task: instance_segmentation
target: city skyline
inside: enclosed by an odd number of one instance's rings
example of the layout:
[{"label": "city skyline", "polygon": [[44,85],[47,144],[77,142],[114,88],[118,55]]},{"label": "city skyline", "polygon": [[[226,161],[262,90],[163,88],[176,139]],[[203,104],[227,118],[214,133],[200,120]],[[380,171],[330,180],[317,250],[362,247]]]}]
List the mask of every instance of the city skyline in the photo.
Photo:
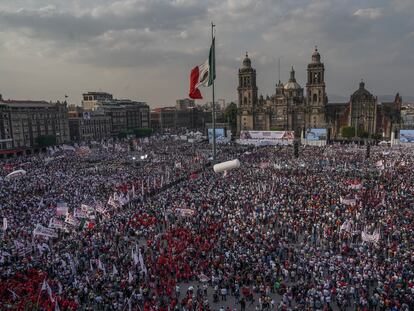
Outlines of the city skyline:
[{"label": "city skyline", "polygon": [[[212,19],[217,26],[216,45],[217,71],[216,96],[227,101],[237,101],[237,72],[247,50],[258,75],[259,94],[273,94],[278,77],[278,59],[281,59],[281,81],[288,81],[290,67],[294,66],[298,82],[304,87],[306,80],[306,65],[316,44],[326,65],[326,87],[328,97],[338,96],[348,98],[363,78],[372,94],[380,95],[400,93],[403,98],[414,95],[411,89],[414,65],[414,17],[408,13],[414,9],[414,3],[409,0],[375,1],[349,1],[345,4],[338,0],[254,1],[250,0],[206,1],[187,0],[161,1],[126,0],[118,1],[55,1],[52,6],[46,1],[15,0],[0,3],[0,42],[1,63],[0,92],[4,98],[62,100],[68,94],[69,104],[80,104],[82,93],[91,90],[103,90],[120,97],[146,101],[152,107],[174,105],[176,98],[187,98],[189,73],[192,67],[201,63],[207,56],[210,43],[209,24]],[[204,91],[205,98],[197,103],[211,102],[210,91]]]}]

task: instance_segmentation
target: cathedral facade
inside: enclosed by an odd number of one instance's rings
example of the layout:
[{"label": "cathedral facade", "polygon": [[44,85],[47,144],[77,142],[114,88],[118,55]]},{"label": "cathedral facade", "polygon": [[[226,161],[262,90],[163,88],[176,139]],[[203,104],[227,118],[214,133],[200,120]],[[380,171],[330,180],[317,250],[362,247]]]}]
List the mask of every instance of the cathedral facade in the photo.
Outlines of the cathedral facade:
[{"label": "cathedral facade", "polygon": [[347,126],[354,127],[357,133],[365,132],[371,135],[380,133],[386,138],[391,137],[391,131],[399,127],[401,104],[401,97],[397,94],[394,103],[378,103],[377,98],[367,91],[364,84],[350,97],[350,101],[345,103],[329,103],[326,91],[325,76],[325,68],[317,48],[315,48],[307,68],[307,75],[306,92],[296,80],[294,68],[292,67],[289,80],[284,84],[279,80],[275,87],[275,93],[269,97],[258,96],[258,88],[256,84],[256,71],[252,66],[251,61],[247,54],[238,73],[239,80],[238,93],[238,105],[237,132],[245,130],[281,130],[294,131],[297,138],[307,128],[327,128],[331,138],[341,138],[341,129]]}]

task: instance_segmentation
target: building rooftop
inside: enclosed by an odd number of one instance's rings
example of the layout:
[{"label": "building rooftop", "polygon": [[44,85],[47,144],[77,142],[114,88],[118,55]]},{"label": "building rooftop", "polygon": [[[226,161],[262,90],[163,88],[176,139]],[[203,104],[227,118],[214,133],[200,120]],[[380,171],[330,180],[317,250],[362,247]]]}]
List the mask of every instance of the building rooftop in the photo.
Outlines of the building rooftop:
[{"label": "building rooftop", "polygon": [[53,102],[42,101],[24,100],[12,100],[8,99],[10,100],[4,100],[0,101],[0,105],[6,105],[10,107],[21,108],[35,108],[42,107],[44,108],[53,107],[57,104],[63,104],[65,103]]},{"label": "building rooftop", "polygon": [[161,112],[170,111],[175,111],[176,109],[176,107],[160,107],[152,109],[152,112],[159,112],[157,113]]},{"label": "building rooftop", "polygon": [[112,96],[112,94],[106,92],[96,91],[89,91],[85,93],[82,94],[85,95],[107,95]]}]

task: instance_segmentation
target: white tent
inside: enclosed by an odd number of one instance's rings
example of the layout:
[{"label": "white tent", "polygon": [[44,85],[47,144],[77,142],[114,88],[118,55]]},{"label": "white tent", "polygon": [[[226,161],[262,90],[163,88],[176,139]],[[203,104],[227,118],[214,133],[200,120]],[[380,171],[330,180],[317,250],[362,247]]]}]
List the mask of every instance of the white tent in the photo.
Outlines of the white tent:
[{"label": "white tent", "polygon": [[5,180],[9,180],[13,178],[15,178],[26,175],[26,171],[21,169],[19,170],[17,170],[12,172],[5,177]]}]

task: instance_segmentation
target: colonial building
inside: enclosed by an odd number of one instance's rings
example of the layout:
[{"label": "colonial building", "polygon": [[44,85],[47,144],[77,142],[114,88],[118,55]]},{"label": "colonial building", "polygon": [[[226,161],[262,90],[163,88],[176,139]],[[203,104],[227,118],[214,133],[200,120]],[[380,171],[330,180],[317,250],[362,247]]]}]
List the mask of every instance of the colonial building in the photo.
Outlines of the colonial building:
[{"label": "colonial building", "polygon": [[298,135],[305,127],[322,127],[326,126],[325,117],[325,108],[327,101],[327,97],[325,89],[324,71],[325,71],[319,52],[316,48],[313,54],[311,63],[308,65],[307,98],[304,95],[304,90],[296,80],[294,67],[292,67],[288,82],[284,85],[280,80],[276,85],[275,93],[273,96],[264,98],[263,96],[258,97],[258,89],[256,83],[256,71],[251,65],[251,61],[247,54],[243,61],[243,65],[239,72],[238,103],[239,101],[238,122],[238,133],[242,130],[267,130],[271,129],[288,130],[292,130],[296,131]]},{"label": "colonial building", "polygon": [[380,134],[387,138],[391,138],[391,131],[400,125],[401,98],[398,93],[393,103],[378,103],[377,98],[366,90],[364,82],[360,84],[360,88],[351,95],[349,103],[329,103],[326,91],[325,76],[325,68],[317,48],[315,48],[307,68],[306,98],[304,90],[296,80],[295,71],[292,66],[289,80],[285,85],[280,81],[276,84],[275,93],[269,97],[258,96],[258,88],[256,84],[256,70],[252,67],[250,59],[247,54],[238,73],[239,83],[237,90],[238,94],[238,105],[237,132],[244,130],[285,130],[294,131],[297,138],[306,128],[327,128],[331,138],[341,138],[341,129],[345,126],[355,127],[357,137],[359,133],[368,133],[368,135]]},{"label": "colonial building", "polygon": [[204,129],[207,122],[211,122],[212,118],[211,112],[202,111],[197,107],[189,109],[178,109],[175,107],[163,107],[161,108],[156,108],[151,111],[151,127],[154,129],[184,128],[193,129]]},{"label": "colonial building", "polygon": [[177,99],[176,102],[176,109],[180,110],[184,110],[192,108],[196,107],[195,106],[195,100],[187,98],[183,98],[185,99]]},{"label": "colonial building", "polygon": [[150,109],[147,103],[125,99],[114,99],[112,94],[104,92],[88,92],[83,94],[82,107],[84,111],[96,111],[103,112],[105,115],[110,117],[111,123],[111,135],[116,136],[122,131],[138,129],[139,128],[150,128]]},{"label": "colonial building", "polygon": [[370,93],[365,87],[365,83],[361,81],[358,88],[350,97],[349,102],[341,103],[329,103],[326,108],[326,117],[328,126],[332,138],[341,138],[342,134],[341,129],[344,127],[350,127],[354,128],[355,137],[379,135],[387,139],[391,138],[391,133],[399,130],[401,126],[401,110],[402,100],[401,96],[397,93],[393,102],[385,102],[379,103],[377,97]]},{"label": "colonial building", "polygon": [[58,102],[55,103],[43,101],[17,100],[3,100],[0,95],[0,154],[20,154],[36,152],[50,144],[61,144],[69,141],[68,113],[67,104]]},{"label": "colonial building", "polygon": [[95,110],[102,106],[102,103],[112,101],[113,99],[113,95],[109,93],[105,92],[97,92],[91,91],[93,92],[89,92],[82,94],[83,98],[82,103],[82,107],[86,110]]},{"label": "colonial building", "polygon": [[101,139],[110,137],[112,131],[111,116],[105,115],[103,111],[86,111],[80,107],[76,107],[72,106],[69,110],[69,128],[71,141],[100,141]]}]

